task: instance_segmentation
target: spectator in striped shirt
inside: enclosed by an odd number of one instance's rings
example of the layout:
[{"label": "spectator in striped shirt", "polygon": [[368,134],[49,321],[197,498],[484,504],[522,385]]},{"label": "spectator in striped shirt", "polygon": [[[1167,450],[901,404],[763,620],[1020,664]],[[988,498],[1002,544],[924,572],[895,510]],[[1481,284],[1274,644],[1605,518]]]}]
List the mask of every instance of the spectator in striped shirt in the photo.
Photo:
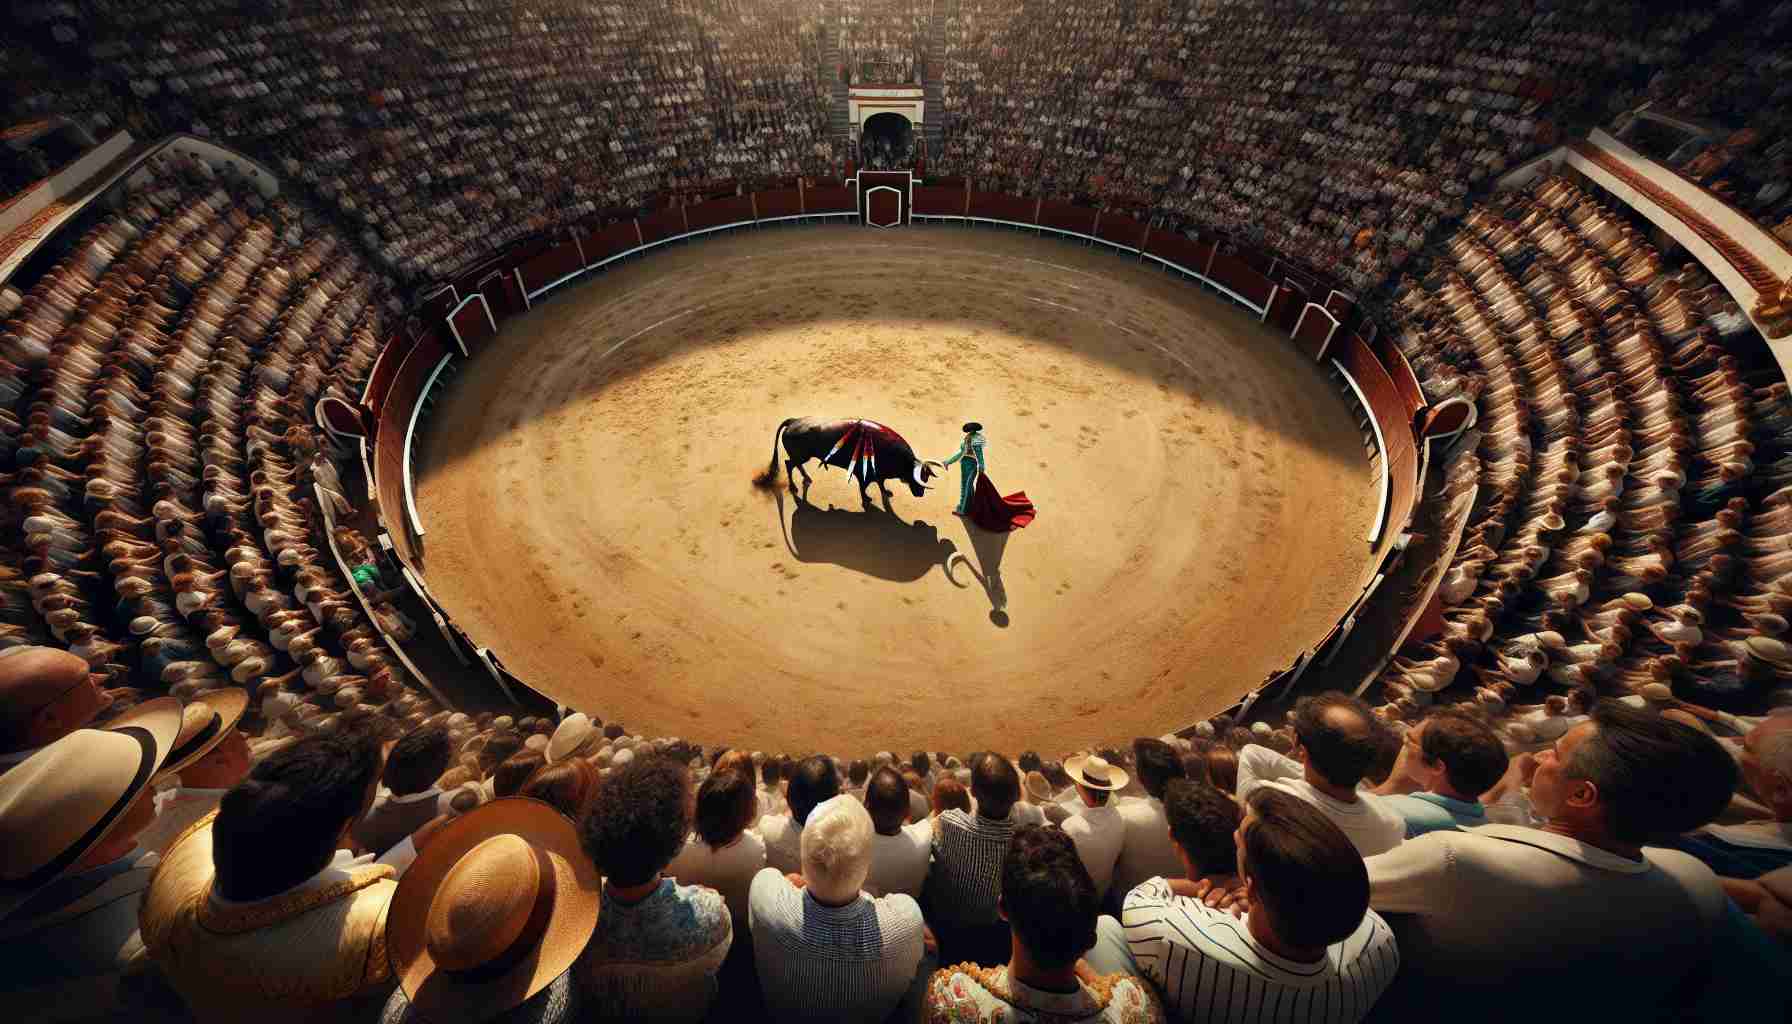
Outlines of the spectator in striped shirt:
[{"label": "spectator in striped shirt", "polygon": [[789,809],[786,813],[763,815],[759,821],[758,833],[765,842],[765,866],[775,868],[781,873],[794,873],[800,870],[800,844],[801,832],[808,815],[814,807],[838,794],[840,790],[840,779],[833,759],[825,755],[815,755],[804,760],[788,772],[784,795]]},{"label": "spectator in striped shirt", "polygon": [[918,998],[919,989],[933,973],[932,940],[915,899],[902,893],[876,898],[862,890],[872,863],[872,818],[856,798],[844,793],[811,810],[801,836],[803,873],[786,877],[770,867],[759,872],[752,883],[749,916],[754,952],[767,1009],[779,1021],[883,1020],[907,997]]},{"label": "spectator in striped shirt", "polygon": [[1406,731],[1393,771],[1385,782],[1375,790],[1384,805],[1399,814],[1405,822],[1405,838],[1409,839],[1433,831],[1474,827],[1489,823],[1479,795],[1491,789],[1505,774],[1510,760],[1501,740],[1485,722],[1462,711],[1441,708]]},{"label": "spectator in striped shirt", "polygon": [[[1177,1019],[1188,1021],[1356,1022],[1364,1018],[1396,973],[1400,961],[1391,928],[1368,907],[1369,885],[1363,859],[1347,836],[1326,815],[1300,798],[1272,788],[1258,788],[1246,802],[1246,811],[1233,836],[1247,910],[1240,919],[1202,904],[1192,882],[1152,879],[1127,895],[1122,922],[1103,917],[1090,964],[1096,971],[1133,970],[1152,981]],[[1190,875],[1204,867],[1190,859]],[[1184,788],[1172,798],[1194,796]]]},{"label": "spectator in striped shirt", "polygon": [[1019,796],[1019,777],[1012,763],[1000,753],[983,753],[973,762],[971,795],[975,800],[976,811],[948,810],[933,819],[932,864],[924,892],[929,918],[940,938],[942,961],[971,960],[994,965],[1007,959],[1009,945],[1008,926],[998,911],[1002,867],[1015,827],[1009,815]]},{"label": "spectator in striped shirt", "polygon": [[1000,912],[1012,926],[1011,950],[1005,965],[991,968],[963,962],[936,972],[928,986],[925,1005],[928,1021],[958,1024],[1044,1024],[1156,1024],[1164,1020],[1162,1004],[1146,982],[1125,972],[1101,975],[1080,957],[1095,943],[1095,923],[1099,908],[1094,886],[1069,837],[1056,827],[1026,826],[1017,830],[1001,861]]}]

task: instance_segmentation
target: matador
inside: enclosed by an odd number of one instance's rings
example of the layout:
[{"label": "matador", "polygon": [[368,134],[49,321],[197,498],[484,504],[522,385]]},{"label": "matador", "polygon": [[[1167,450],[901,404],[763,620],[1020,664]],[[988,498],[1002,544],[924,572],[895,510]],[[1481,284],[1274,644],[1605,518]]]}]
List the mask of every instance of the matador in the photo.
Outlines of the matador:
[{"label": "matador", "polygon": [[943,462],[944,467],[961,461],[961,497],[954,514],[967,515],[978,476],[987,470],[985,450],[986,440],[980,423],[973,421],[962,425],[965,435],[958,451]]}]

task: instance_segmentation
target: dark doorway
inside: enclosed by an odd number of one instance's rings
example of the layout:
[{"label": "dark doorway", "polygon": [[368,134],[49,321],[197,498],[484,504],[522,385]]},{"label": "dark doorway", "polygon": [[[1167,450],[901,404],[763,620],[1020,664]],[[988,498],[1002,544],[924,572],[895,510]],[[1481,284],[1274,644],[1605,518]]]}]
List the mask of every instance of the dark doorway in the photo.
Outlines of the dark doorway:
[{"label": "dark doorway", "polygon": [[864,122],[861,138],[861,157],[865,168],[896,170],[912,167],[914,141],[912,125],[907,118],[899,114],[887,112],[874,115]]}]

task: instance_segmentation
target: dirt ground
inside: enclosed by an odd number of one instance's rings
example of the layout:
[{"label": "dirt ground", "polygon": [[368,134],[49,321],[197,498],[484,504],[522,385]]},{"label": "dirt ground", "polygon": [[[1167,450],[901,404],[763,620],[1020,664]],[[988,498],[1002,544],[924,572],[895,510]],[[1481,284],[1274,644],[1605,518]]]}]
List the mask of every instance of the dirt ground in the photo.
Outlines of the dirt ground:
[{"label": "dirt ground", "polygon": [[[1238,306],[1130,259],[1066,241],[963,228],[773,228],[668,248],[565,287],[516,320],[449,385],[420,441],[419,495],[429,587],[466,631],[538,689],[639,733],[797,753],[821,749],[860,757],[881,749],[1037,749],[1048,756],[1180,727],[1225,707],[1323,635],[1360,589],[1373,494],[1370,469],[1350,413],[1319,370]],[[1005,493],[1023,489],[1040,508],[1031,527],[998,537],[953,516],[959,469],[921,499],[894,484],[889,510],[861,507],[856,484],[816,463],[806,505],[783,488],[755,489],[780,420],[801,415],[871,418],[896,428],[923,457],[943,459],[956,449],[965,419],[985,424],[991,480]]]}]

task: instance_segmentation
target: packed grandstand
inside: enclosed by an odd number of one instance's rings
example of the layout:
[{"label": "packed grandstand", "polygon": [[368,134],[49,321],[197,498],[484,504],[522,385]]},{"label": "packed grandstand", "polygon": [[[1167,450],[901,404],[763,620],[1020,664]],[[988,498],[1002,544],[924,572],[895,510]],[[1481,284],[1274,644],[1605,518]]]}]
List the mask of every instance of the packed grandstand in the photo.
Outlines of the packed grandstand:
[{"label": "packed grandstand", "polygon": [[[0,445],[8,503],[0,540],[0,999],[17,1020],[738,1020],[1400,1020],[1425,1011],[1495,1020],[1547,1003],[1642,1018],[1783,1017],[1792,958],[1792,397],[1773,348],[1792,320],[1792,4],[1233,3],[1108,0],[681,0],[675,3],[388,0],[354,4],[99,2],[14,3],[4,23],[6,205],[34,203],[0,245]],[[1225,251],[1265,253],[1352,297],[1349,327],[1412,369],[1422,408],[1473,407],[1447,459],[1442,438],[1417,520],[1460,537],[1412,536],[1403,584],[1381,592],[1396,621],[1433,609],[1425,635],[1390,630],[1368,686],[1310,663],[1287,681],[1302,694],[1082,751],[743,751],[723,737],[639,736],[603,715],[444,690],[417,667],[442,637],[368,511],[377,489],[318,403],[358,410],[384,348],[460,269],[523,244],[533,253],[665,210],[783,189],[838,189],[866,157],[841,111],[854,85],[923,87],[930,121],[907,162],[927,184],[1089,209]],[[133,140],[101,202],[42,192],[59,169],[120,130]],[[1595,128],[1671,174],[1693,209],[1584,140]],[[1752,223],[1770,251],[1745,252],[1700,209]],[[1563,151],[1604,178],[1554,162],[1511,188],[1502,176]],[[1644,204],[1693,224],[1698,249],[1661,229]],[[248,159],[223,162],[169,137],[208,141]]]}]

